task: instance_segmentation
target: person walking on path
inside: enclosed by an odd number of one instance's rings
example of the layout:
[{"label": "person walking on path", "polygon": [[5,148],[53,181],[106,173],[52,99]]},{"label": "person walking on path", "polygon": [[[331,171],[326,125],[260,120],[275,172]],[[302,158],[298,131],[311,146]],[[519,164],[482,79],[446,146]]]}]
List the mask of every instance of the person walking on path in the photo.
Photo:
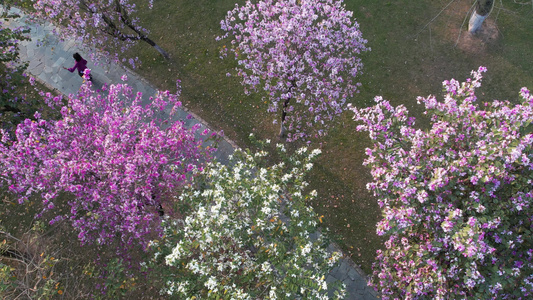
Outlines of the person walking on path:
[{"label": "person walking on path", "polygon": [[[87,60],[83,59],[81,55],[77,52],[73,54],[73,58],[74,58],[76,62],[74,66],[70,68],[67,68],[63,67],[63,68],[71,72],[74,72],[77,68],[79,76],[83,78],[84,72],[87,68]],[[89,74],[89,80],[92,81],[92,75]]]}]

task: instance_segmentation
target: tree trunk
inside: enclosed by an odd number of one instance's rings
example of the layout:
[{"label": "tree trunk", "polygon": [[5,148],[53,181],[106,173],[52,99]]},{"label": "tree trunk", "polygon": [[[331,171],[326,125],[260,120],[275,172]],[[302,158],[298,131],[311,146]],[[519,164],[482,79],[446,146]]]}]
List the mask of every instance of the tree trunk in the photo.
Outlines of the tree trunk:
[{"label": "tree trunk", "polygon": [[165,51],[152,40],[145,36],[141,36],[141,40],[145,41],[147,43],[153,47],[167,60],[171,59],[170,58],[167,52]]},{"label": "tree trunk", "polygon": [[20,109],[17,108],[6,104],[5,106],[4,104],[4,106],[0,108],[0,112],[8,112],[19,113],[21,112]]},{"label": "tree trunk", "polygon": [[473,12],[469,22],[469,27],[468,31],[471,33],[475,33],[476,32],[480,29],[483,22],[487,17],[491,11],[493,7],[494,3],[494,0],[477,0],[476,6],[476,10]]},{"label": "tree trunk", "polygon": [[101,31],[104,33],[119,39],[123,41],[129,40],[134,41],[142,40],[144,41],[156,49],[165,59],[169,60],[169,54],[165,51],[152,40],[143,34],[141,30],[137,28],[131,20],[126,10],[122,6],[119,0],[114,0],[114,7],[107,7],[102,11],[105,12],[105,9],[113,9],[119,16],[121,22],[135,32],[136,35],[130,35],[123,33],[115,23],[114,18],[107,15],[100,10],[96,9],[91,6],[84,0],[80,0],[80,8],[86,12],[92,14],[101,13],[102,20],[108,25]]},{"label": "tree trunk", "polygon": [[[287,99],[284,102],[282,109],[281,125],[280,130],[279,136],[280,138],[284,138],[285,136],[285,129],[284,124],[286,117],[287,113],[286,110],[290,101],[292,97],[292,96]],[[293,80],[291,80],[291,85],[288,90],[289,95],[290,94],[293,88],[296,87],[296,82],[293,78]]]},{"label": "tree trunk", "polygon": [[284,138],[286,129],[285,131],[284,123],[287,115],[286,110],[290,101],[290,98],[285,100],[283,106],[282,111],[281,124],[279,136],[280,138]]}]

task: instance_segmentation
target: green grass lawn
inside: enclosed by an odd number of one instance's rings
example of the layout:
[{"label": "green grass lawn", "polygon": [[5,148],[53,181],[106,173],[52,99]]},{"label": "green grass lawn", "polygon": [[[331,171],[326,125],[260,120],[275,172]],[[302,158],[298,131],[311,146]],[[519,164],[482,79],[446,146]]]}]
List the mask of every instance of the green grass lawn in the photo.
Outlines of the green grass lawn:
[{"label": "green grass lawn", "polygon": [[[423,108],[416,104],[416,96],[441,95],[442,81],[451,78],[464,80],[470,72],[482,65],[488,68],[481,90],[480,101],[489,101],[495,99],[516,101],[521,86],[533,87],[533,60],[531,54],[533,35],[532,6],[516,4],[510,1],[497,2],[495,8],[485,23],[483,33],[472,37],[466,33],[467,22],[461,27],[473,1],[454,1],[444,10],[449,1],[406,1],[346,0],[346,7],[353,11],[371,50],[363,55],[364,74],[359,77],[362,86],[359,94],[350,100],[355,106],[364,107],[371,105],[376,95],[381,95],[396,105],[404,104],[419,121],[421,128],[428,125],[422,114]],[[145,63],[136,71],[160,89],[175,89],[175,79],[182,79],[184,105],[205,120],[216,130],[223,129],[227,136],[241,146],[248,146],[247,137],[252,131],[259,137],[276,139],[278,128],[271,124],[273,116],[266,114],[266,105],[259,95],[245,96],[238,79],[224,75],[235,66],[235,61],[219,59],[219,50],[225,43],[215,41],[215,37],[222,34],[219,24],[228,10],[234,7],[235,1],[221,0],[174,1],[163,0],[155,2],[153,10],[148,10],[144,1],[140,1],[142,23],[151,30],[151,38],[172,55],[168,63],[152,48],[141,42],[126,56],[138,56]],[[364,188],[371,178],[369,172],[362,164],[365,157],[364,149],[371,144],[366,135],[355,132],[355,124],[351,119],[351,113],[347,112],[336,123],[330,133],[322,142],[323,155],[310,176],[311,187],[319,191],[319,199],[313,204],[319,213],[325,216],[324,223],[334,234],[336,240],[366,272],[370,272],[376,249],[380,248],[382,241],[375,233],[375,223],[380,219],[380,212],[375,200]]]}]

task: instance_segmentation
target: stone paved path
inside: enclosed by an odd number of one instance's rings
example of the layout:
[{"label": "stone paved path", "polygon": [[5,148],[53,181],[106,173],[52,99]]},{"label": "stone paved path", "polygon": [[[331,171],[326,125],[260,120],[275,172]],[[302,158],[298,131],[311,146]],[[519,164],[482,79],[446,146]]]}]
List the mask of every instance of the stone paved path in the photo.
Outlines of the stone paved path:
[{"label": "stone paved path", "polygon": [[[62,67],[70,67],[74,65],[73,53],[78,52],[84,57],[88,57],[86,50],[73,40],[61,42],[52,34],[53,24],[43,24],[37,25],[30,22],[28,17],[23,15],[19,9],[12,8],[13,12],[20,14],[20,18],[3,24],[12,28],[25,24],[31,28],[31,40],[22,42],[21,48],[21,60],[29,62],[28,72],[46,86],[63,94],[75,94],[78,90],[82,83],[82,79],[76,74],[63,69]],[[362,270],[348,258],[344,258],[338,267],[334,268],[327,278],[328,282],[337,279],[343,281],[347,287],[347,299],[358,300],[371,300],[378,299],[373,289],[367,286],[366,277]],[[102,66],[96,66],[89,61],[88,67],[92,70],[95,89],[99,87],[104,83],[112,84],[122,82],[121,76],[125,74],[129,77],[127,83],[134,88],[135,92],[142,92],[145,100],[156,93],[155,89],[145,80],[131,71],[125,69],[119,65],[113,64]],[[236,145],[228,140],[223,140],[219,145],[216,157],[222,162],[227,161],[228,155],[232,153]],[[186,116],[192,114],[184,109],[178,113],[177,118],[185,120],[188,127],[200,122],[205,129],[207,123],[193,114],[194,118],[187,121]],[[335,245],[331,245],[329,250],[341,250]]]}]

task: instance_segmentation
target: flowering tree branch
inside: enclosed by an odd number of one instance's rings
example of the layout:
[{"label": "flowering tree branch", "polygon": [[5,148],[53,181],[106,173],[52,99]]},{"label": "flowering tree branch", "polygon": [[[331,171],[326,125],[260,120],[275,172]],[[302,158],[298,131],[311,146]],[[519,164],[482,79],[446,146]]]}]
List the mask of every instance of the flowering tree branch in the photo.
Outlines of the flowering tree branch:
[{"label": "flowering tree branch", "polygon": [[[62,25],[60,32],[61,37],[75,37],[83,42],[101,50],[101,52],[118,60],[118,53],[124,52],[133,42],[141,40],[147,43],[158,51],[165,59],[169,59],[169,54],[148,37],[148,30],[142,27],[138,18],[132,16],[136,11],[135,4],[128,1],[78,0],[61,1],[51,0],[37,0],[34,5],[36,11],[35,16],[51,21],[55,22]],[[94,59],[100,53],[92,53]],[[111,52],[105,49],[111,49]]]}]

